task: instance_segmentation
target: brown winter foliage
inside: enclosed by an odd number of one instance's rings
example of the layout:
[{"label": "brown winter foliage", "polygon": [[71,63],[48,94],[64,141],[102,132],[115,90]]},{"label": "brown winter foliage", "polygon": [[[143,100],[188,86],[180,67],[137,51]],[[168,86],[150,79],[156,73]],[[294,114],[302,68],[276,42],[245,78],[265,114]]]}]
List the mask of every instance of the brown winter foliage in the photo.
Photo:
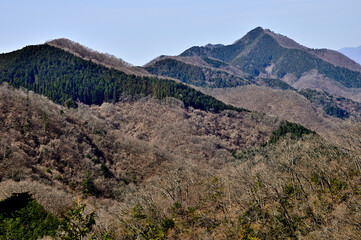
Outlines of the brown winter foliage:
[{"label": "brown winter foliage", "polygon": [[91,49],[76,42],[63,38],[59,38],[61,39],[56,39],[46,42],[46,44],[62,49],[86,60],[90,60],[98,64],[104,65],[104,66],[122,71],[128,74],[133,74],[139,76],[148,76],[152,75],[144,69],[140,67],[133,66],[125,61],[110,54],[102,53]]},{"label": "brown winter foliage", "polygon": [[11,89],[7,86],[0,87],[0,199],[5,198],[13,192],[30,191],[46,209],[56,214],[70,204],[76,195],[81,195],[88,200],[88,206],[97,212],[95,238],[102,239],[105,234],[112,239],[352,239],[359,239],[361,232],[360,223],[361,183],[361,143],[360,138],[361,128],[351,122],[339,132],[339,137],[326,140],[318,135],[311,134],[297,140],[288,135],[275,144],[267,144],[272,131],[276,129],[280,122],[277,118],[254,112],[248,113],[227,111],[217,114],[191,109],[185,109],[179,100],[167,99],[161,102],[153,99],[129,99],[125,97],[117,104],[106,103],[101,106],[81,106],[77,109],[67,109],[31,92]]},{"label": "brown winter foliage", "polygon": [[334,117],[327,115],[322,108],[311,102],[303,96],[294,91],[273,89],[262,86],[243,86],[235,88],[216,89],[204,88],[198,88],[203,92],[212,96],[226,103],[239,107],[243,107],[251,110],[265,113],[270,116],[274,116],[283,119],[300,124],[319,133],[323,137],[335,142],[340,142],[340,133],[350,124],[357,124],[360,120],[360,109],[356,108],[352,105],[345,102],[342,107],[351,113],[352,116],[348,119],[343,121]]}]

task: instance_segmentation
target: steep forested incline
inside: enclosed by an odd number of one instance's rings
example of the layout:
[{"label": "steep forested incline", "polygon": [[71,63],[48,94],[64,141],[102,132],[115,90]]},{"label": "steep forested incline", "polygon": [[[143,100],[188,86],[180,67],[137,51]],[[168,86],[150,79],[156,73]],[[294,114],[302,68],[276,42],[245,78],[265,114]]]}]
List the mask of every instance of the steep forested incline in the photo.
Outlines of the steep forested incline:
[{"label": "steep forested incline", "polygon": [[205,87],[215,87],[219,88],[228,87],[234,87],[243,85],[247,85],[251,83],[250,81],[242,77],[233,75],[223,70],[220,70],[213,68],[215,66],[220,66],[223,62],[206,58],[202,59],[212,66],[212,67],[207,67],[194,65],[185,63],[177,59],[165,57],[145,67],[146,70],[151,73],[160,76],[164,76],[168,77],[175,78],[187,84],[191,84],[196,86]]},{"label": "steep forested incline", "polygon": [[[5,216],[0,233],[10,239],[23,239],[25,233],[37,233],[36,239],[44,235],[53,235],[57,224],[46,213],[59,217],[58,211],[70,206],[74,195],[82,196],[89,205],[88,212],[96,211],[96,225],[94,229],[94,239],[161,239],[223,239],[322,239],[343,238],[346,232],[349,239],[357,239],[360,234],[360,214],[361,190],[359,153],[361,148],[359,138],[361,130],[359,124],[350,122],[343,125],[339,147],[332,144],[298,125],[284,122],[277,128],[279,121],[260,113],[225,111],[219,114],[193,109],[186,110],[179,104],[146,98],[136,101],[126,101],[98,106],[81,106],[77,109],[67,109],[28,91],[15,90],[5,86],[0,87],[0,200],[7,199],[12,193],[29,192],[37,200],[12,216]],[[6,233],[11,233],[12,238],[7,237]],[[44,207],[45,213],[37,203]]]},{"label": "steep forested incline", "polygon": [[17,88],[22,87],[44,95],[48,97],[55,102],[69,106],[75,106],[78,100],[86,104],[99,104],[110,101],[117,101],[120,96],[124,94],[132,96],[138,95],[151,96],[160,99],[167,97],[174,97],[184,102],[185,106],[191,106],[198,109],[217,112],[227,109],[242,111],[245,109],[236,108],[223,103],[217,100],[183,84],[169,80],[146,77],[140,77],[133,75],[128,75],[123,72],[114,69],[110,69],[92,62],[84,60],[60,49],[47,45],[38,45],[36,46],[29,46],[14,52],[0,55],[0,82],[7,82],[12,86]]}]

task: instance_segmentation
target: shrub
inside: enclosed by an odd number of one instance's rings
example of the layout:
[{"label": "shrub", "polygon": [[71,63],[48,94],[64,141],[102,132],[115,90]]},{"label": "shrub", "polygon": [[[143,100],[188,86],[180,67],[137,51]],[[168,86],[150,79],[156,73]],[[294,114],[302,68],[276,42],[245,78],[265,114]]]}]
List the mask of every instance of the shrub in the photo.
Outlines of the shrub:
[{"label": "shrub", "polygon": [[8,198],[0,202],[0,239],[37,239],[46,236],[55,236],[60,223],[58,218],[47,213],[37,201],[32,198],[31,194],[26,192],[24,193],[14,193]]},{"label": "shrub", "polygon": [[88,170],[85,175],[85,177],[82,183],[82,190],[83,194],[85,194],[96,195],[98,191],[97,190],[94,184],[93,180],[90,175],[90,173]]},{"label": "shrub", "polygon": [[286,121],[283,121],[275,131],[273,131],[269,141],[271,143],[275,143],[282,137],[288,135],[286,134],[290,134],[291,138],[294,139],[298,139],[302,138],[303,135],[308,134],[315,134],[317,133],[313,131],[302,126],[302,125]]},{"label": "shrub", "polygon": [[73,207],[69,209],[67,215],[62,216],[60,228],[62,232],[61,231],[60,237],[62,240],[66,240],[83,239],[91,232],[95,223],[95,212],[92,212],[86,215],[85,211],[86,203],[83,203],[79,197],[74,203]]}]

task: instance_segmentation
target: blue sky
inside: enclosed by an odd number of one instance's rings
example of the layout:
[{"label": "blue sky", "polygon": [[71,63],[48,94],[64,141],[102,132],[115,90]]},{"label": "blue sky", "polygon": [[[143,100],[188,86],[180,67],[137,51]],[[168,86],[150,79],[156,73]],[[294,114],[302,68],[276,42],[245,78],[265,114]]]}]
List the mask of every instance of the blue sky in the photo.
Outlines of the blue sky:
[{"label": "blue sky", "polygon": [[361,0],[355,0],[221,0],[217,1],[213,0],[104,0],[100,1],[90,0],[65,0],[59,1],[29,0],[0,0],[0,28],[2,32],[0,36],[0,53],[7,52],[33,44],[40,44],[48,40],[63,37],[73,40],[96,50],[109,53],[121,58],[135,65],[142,65],[160,55],[175,55],[192,46],[198,46],[210,43],[219,43],[228,44],[232,43],[257,26],[270,29],[275,32],[285,35],[308,47],[337,49],[361,45]]}]

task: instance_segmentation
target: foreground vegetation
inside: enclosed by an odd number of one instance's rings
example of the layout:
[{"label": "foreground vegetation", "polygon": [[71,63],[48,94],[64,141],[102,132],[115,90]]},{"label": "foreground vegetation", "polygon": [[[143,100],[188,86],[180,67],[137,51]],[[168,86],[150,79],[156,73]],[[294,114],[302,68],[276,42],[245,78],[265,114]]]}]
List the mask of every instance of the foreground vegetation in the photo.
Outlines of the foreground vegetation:
[{"label": "foreground vegetation", "polygon": [[[117,206],[122,210],[107,216],[114,220],[103,230],[91,227],[96,219],[100,227],[104,226],[102,220],[90,215],[83,219],[88,225],[65,218],[66,222],[72,221],[74,225],[62,225],[69,229],[77,229],[76,224],[83,227],[93,238],[118,239],[279,239],[336,239],[340,238],[357,239],[361,234],[359,209],[361,198],[361,174],[358,161],[351,155],[327,143],[316,135],[306,135],[297,140],[287,136],[282,137],[277,143],[234,153],[227,166],[219,170],[209,168],[205,169],[193,164],[179,168],[172,168],[160,176],[154,176],[149,183],[137,187],[137,197],[131,197],[122,204]],[[49,220],[45,221],[36,211],[43,211],[37,207],[32,213],[32,217],[28,224],[43,229]],[[78,216],[83,214],[85,204],[69,212]],[[64,238],[69,235],[59,235],[64,239],[79,239],[75,237]],[[14,236],[23,236],[21,232],[13,232]],[[58,222],[55,218],[53,226],[57,226]],[[43,235],[48,232],[38,230]],[[15,224],[7,219],[6,223]],[[23,219],[27,214],[19,216]]]},{"label": "foreground vegetation", "polygon": [[17,194],[13,194],[8,198],[0,202],[0,239],[30,239],[34,240],[44,236],[55,236],[57,230],[59,225],[59,220],[55,217],[45,212],[36,200],[33,199],[29,193],[19,193]]},{"label": "foreground vegetation", "polygon": [[54,216],[46,212],[38,202],[27,192],[21,193],[13,193],[11,196],[0,202],[0,239],[12,240],[23,239],[35,240],[46,236],[58,239],[66,240],[83,239],[87,239],[91,236],[92,228],[95,223],[95,212],[85,213],[86,204],[82,202],[80,198],[74,202],[73,206],[66,212],[63,210],[60,217]]},{"label": "foreground vegetation", "polygon": [[[146,239],[155,239],[164,237],[174,239],[210,239],[214,238],[223,239],[319,239],[342,238],[357,239],[361,233],[358,208],[361,200],[360,183],[360,170],[354,168],[357,163],[347,154],[334,147],[330,146],[318,137],[309,135],[297,141],[286,137],[279,143],[234,154],[234,161],[228,167],[218,172],[192,169],[175,170],[168,173],[166,179],[162,180],[159,188],[160,193],[153,193],[152,201],[146,198],[141,200],[123,217],[122,234],[126,238],[135,238],[142,235]],[[178,183],[173,183],[174,179],[183,179]]]},{"label": "foreground vegetation", "polygon": [[[342,142],[332,143],[296,124],[276,121],[261,114],[244,112],[240,113],[230,111],[217,114],[197,110],[185,109],[179,101],[173,99],[163,103],[153,99],[132,100],[92,107],[80,105],[78,109],[66,109],[30,92],[16,91],[2,86],[0,90],[0,107],[1,129],[4,134],[0,136],[0,193],[3,200],[15,192],[30,192],[33,196],[31,211],[38,211],[28,223],[33,226],[43,226],[51,214],[60,220],[65,219],[61,212],[70,216],[64,209],[73,209],[74,195],[80,195],[86,199],[88,208],[81,205],[75,213],[83,212],[92,225],[87,227],[87,237],[98,239],[275,239],[281,238],[314,239],[357,239],[361,232],[360,225],[361,179],[359,154],[361,147],[358,143],[361,129],[352,125],[338,133],[345,138]],[[59,224],[65,228],[47,228],[38,232],[59,238],[67,236],[65,229],[75,225]],[[6,223],[11,225],[17,223],[7,217]],[[278,141],[270,141],[272,135]]]}]

